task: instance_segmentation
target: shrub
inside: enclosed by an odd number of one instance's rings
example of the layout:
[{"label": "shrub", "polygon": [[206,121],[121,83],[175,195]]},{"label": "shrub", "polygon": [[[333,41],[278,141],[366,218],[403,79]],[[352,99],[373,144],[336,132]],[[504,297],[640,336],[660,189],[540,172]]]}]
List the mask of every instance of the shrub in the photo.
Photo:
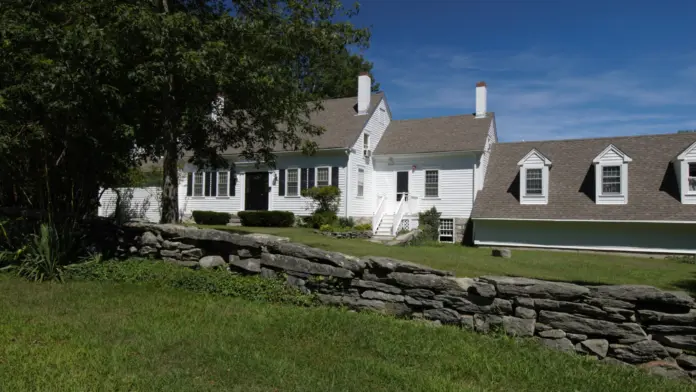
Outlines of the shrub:
[{"label": "shrub", "polygon": [[429,240],[436,241],[439,239],[439,228],[441,212],[440,214],[434,206],[431,209],[421,213],[419,213],[419,227],[422,232],[422,236],[425,241]]},{"label": "shrub", "polygon": [[321,226],[319,230],[323,232],[330,232],[334,231],[334,227],[330,225],[326,224],[325,224]]},{"label": "shrub", "polygon": [[340,199],[340,195],[341,193],[339,188],[335,186],[326,186],[322,187],[314,187],[302,190],[302,196],[310,198],[317,204],[315,212],[321,212],[330,211],[335,214],[338,210]]},{"label": "shrub", "polygon": [[351,228],[353,228],[355,225],[354,219],[351,217],[341,217],[339,218],[338,219],[338,225],[342,227]]},{"label": "shrub", "polygon": [[223,212],[209,211],[204,211],[196,210],[192,212],[193,218],[196,224],[213,225],[225,225],[229,222],[231,218],[231,214]]},{"label": "shrub", "polygon": [[309,226],[313,228],[318,229],[325,225],[333,226],[337,220],[336,213],[332,211],[317,211],[307,218],[306,222]]},{"label": "shrub", "polygon": [[249,277],[231,274],[223,270],[193,270],[159,261],[150,261],[133,259],[125,261],[92,262],[69,266],[65,271],[66,279],[110,282],[141,283],[164,287],[171,287],[199,293],[205,293],[233,297],[237,297],[249,300],[284,303],[306,306],[314,304],[314,297],[303,293],[286,285],[282,279],[266,279],[259,277]]},{"label": "shrub", "polygon": [[80,229],[75,222],[58,225],[50,221],[48,224],[41,224],[39,232],[32,235],[32,239],[19,256],[21,261],[18,274],[34,281],[63,280],[63,270],[66,265],[78,262],[82,256],[81,241],[82,237]]},{"label": "shrub", "polygon": [[372,226],[370,223],[367,223],[363,224],[357,225],[353,228],[358,231],[370,231],[372,230]]},{"label": "shrub", "polygon": [[237,214],[243,226],[262,227],[292,227],[295,223],[295,217],[294,213],[287,211],[241,211]]}]

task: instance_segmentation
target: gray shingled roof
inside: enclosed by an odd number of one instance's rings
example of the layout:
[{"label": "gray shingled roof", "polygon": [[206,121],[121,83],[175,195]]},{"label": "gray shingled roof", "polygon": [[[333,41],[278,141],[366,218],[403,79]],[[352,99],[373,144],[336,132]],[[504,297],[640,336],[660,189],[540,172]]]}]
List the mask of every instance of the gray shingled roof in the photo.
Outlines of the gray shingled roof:
[{"label": "gray shingled roof", "polygon": [[492,112],[485,118],[477,119],[473,114],[432,118],[392,121],[377,147],[374,154],[396,154],[442,152],[463,151],[483,151],[487,134],[494,117]]},{"label": "gray shingled roof", "polygon": [[[367,115],[357,115],[356,107],[357,101],[357,97],[352,97],[326,100],[322,102],[323,107],[322,111],[312,113],[310,117],[310,122],[314,125],[325,127],[325,132],[319,136],[307,138],[308,140],[315,141],[319,149],[346,148],[351,147],[356,141],[363,129],[366,122],[374,112],[384,97],[384,93],[380,92],[371,94],[370,104]],[[230,148],[223,153],[226,154],[235,154],[241,151],[237,148]],[[275,152],[288,151],[279,145],[274,150]]]},{"label": "gray shingled roof", "polygon": [[[696,141],[696,133],[673,134],[536,142],[500,143],[493,146],[489,165],[483,190],[478,194],[472,214],[473,218],[610,220],[679,221],[696,221],[696,205],[681,205],[677,181],[671,161],[680,153]],[[628,203],[624,205],[597,205],[594,201],[594,171],[592,160],[609,145],[613,144],[634,160],[628,164]],[[517,164],[534,147],[552,162],[549,174],[549,197],[547,205],[520,205],[519,200],[519,169]]]}]

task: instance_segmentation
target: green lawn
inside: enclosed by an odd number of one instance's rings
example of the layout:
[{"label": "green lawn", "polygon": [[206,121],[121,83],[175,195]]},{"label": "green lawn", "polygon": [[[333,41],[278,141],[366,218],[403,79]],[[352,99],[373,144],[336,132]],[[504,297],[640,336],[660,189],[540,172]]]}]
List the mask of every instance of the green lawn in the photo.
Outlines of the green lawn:
[{"label": "green lawn", "polygon": [[363,240],[336,239],[316,234],[311,229],[293,228],[259,228],[214,226],[207,227],[240,232],[257,232],[289,237],[291,240],[327,250],[337,251],[357,256],[384,256],[411,261],[454,272],[459,276],[474,276],[497,274],[589,283],[622,284],[646,284],[668,289],[684,289],[696,293],[696,265],[677,262],[672,260],[616,255],[567,252],[513,250],[513,257],[509,259],[493,258],[490,254],[490,249],[464,247],[456,245],[447,245],[432,247],[389,247]]},{"label": "green lawn", "polygon": [[437,328],[375,315],[350,313],[338,309],[297,307],[265,304],[141,285],[87,282],[59,284],[38,284],[0,275],[0,391],[323,391],[609,391],[618,392],[695,391],[692,386],[642,374],[636,370],[604,365],[578,357],[547,350],[530,341],[520,341],[500,336],[484,336],[447,327]]}]

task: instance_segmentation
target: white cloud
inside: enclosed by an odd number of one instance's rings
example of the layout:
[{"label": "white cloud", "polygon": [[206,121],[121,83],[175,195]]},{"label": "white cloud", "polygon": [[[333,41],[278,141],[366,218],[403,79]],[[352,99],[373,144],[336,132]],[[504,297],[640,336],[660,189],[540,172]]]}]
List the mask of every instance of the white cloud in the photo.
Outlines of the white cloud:
[{"label": "white cloud", "polygon": [[501,140],[530,140],[656,133],[696,128],[696,67],[682,57],[661,58],[677,69],[665,76],[663,68],[655,68],[654,59],[634,59],[629,69],[608,69],[598,62],[587,59],[543,53],[536,50],[517,53],[485,53],[461,54],[441,48],[404,52],[392,64],[403,64],[381,73],[393,110],[398,118],[425,117],[435,115],[470,113],[474,108],[474,86],[477,80],[486,80],[489,86],[489,110],[495,111]]}]

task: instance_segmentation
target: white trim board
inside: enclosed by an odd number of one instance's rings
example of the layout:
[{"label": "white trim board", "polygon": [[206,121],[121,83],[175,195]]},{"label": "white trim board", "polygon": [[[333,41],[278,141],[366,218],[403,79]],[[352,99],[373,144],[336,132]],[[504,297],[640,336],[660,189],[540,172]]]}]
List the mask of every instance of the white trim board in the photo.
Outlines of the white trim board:
[{"label": "white trim board", "polygon": [[500,246],[526,248],[553,249],[574,250],[597,251],[622,252],[633,253],[644,253],[667,254],[696,254],[696,250],[678,249],[650,248],[625,247],[605,246],[573,246],[551,245],[545,245],[525,243],[507,242],[485,241],[474,240],[474,245],[481,246]]},{"label": "white trim board", "polygon": [[696,224],[696,221],[668,221],[646,220],[599,220],[577,219],[539,219],[505,218],[470,218],[474,220],[493,221],[520,221],[543,222],[572,222],[595,223],[643,223],[666,224]]}]

